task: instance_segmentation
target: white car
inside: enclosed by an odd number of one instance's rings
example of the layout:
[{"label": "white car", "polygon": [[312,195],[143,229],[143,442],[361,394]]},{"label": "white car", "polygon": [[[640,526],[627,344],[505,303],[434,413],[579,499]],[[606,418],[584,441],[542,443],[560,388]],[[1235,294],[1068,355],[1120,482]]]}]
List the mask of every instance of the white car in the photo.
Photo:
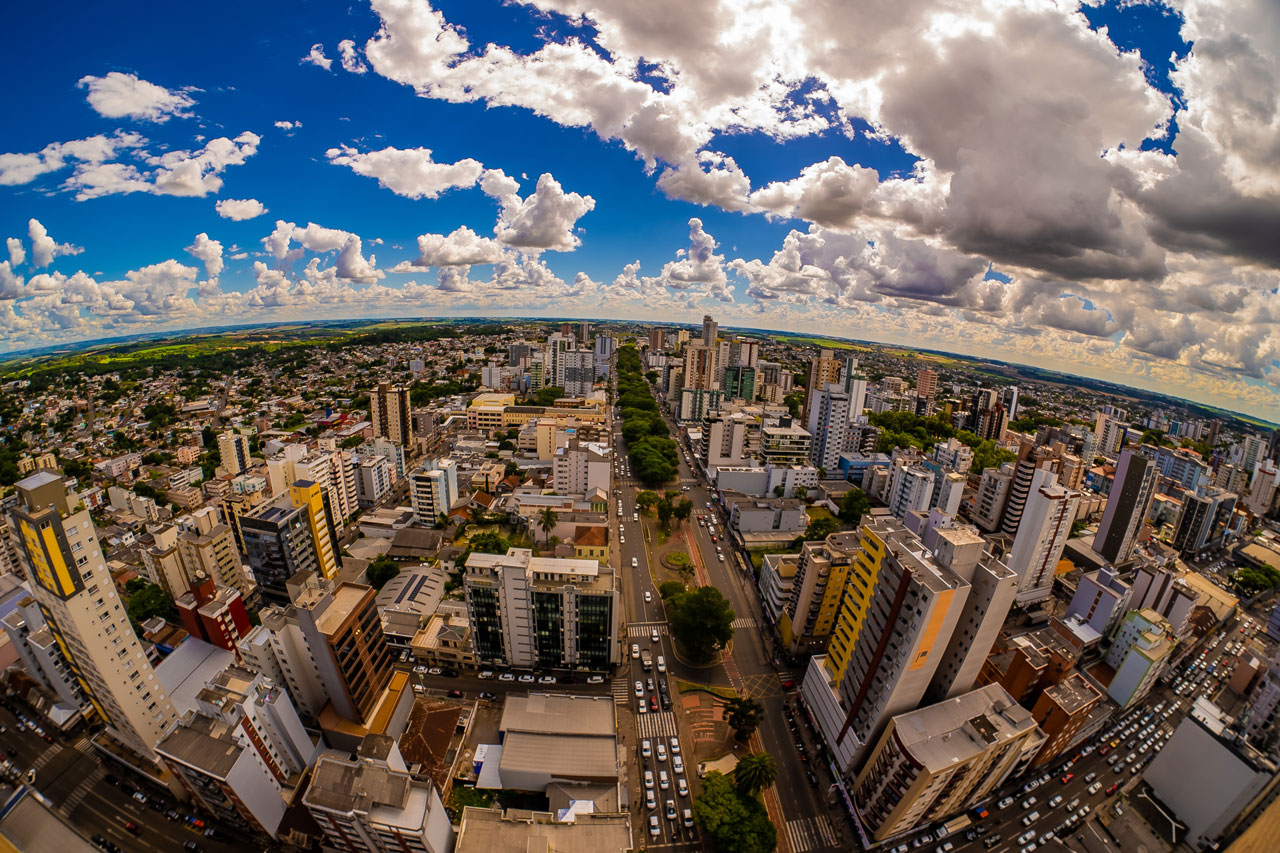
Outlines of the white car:
[{"label": "white car", "polygon": [[520,683],[533,683],[536,681],[535,677],[531,674],[523,674],[518,677],[517,681]]},{"label": "white car", "polygon": [[637,680],[634,684],[634,689],[636,697],[644,697],[644,686],[641,681]]},{"label": "white car", "polygon": [[648,738],[641,741],[641,755],[645,758],[650,758],[652,755],[652,749],[651,742]]},{"label": "white car", "polygon": [[515,676],[511,673],[505,672],[498,675],[498,680],[504,682],[511,682],[515,680]]},{"label": "white car", "polygon": [[654,785],[654,776],[652,770],[645,770],[643,780],[645,789],[653,790]]},{"label": "white car", "polygon": [[692,827],[694,823],[692,812],[688,807],[682,810],[682,822],[685,827]]},{"label": "white car", "polygon": [[650,636],[651,642],[656,643],[660,642],[660,638],[657,628],[652,628]]},{"label": "white car", "polygon": [[602,684],[604,681],[604,677],[599,675],[592,675],[587,678],[586,683],[594,685],[595,684]]},{"label": "white car", "polygon": [[546,675],[538,678],[538,683],[544,685],[551,685],[557,683],[557,677]]},{"label": "white car", "polygon": [[678,738],[673,736],[669,740],[670,746],[670,750],[673,755],[677,755],[681,754],[680,744],[679,743]]},{"label": "white car", "polygon": [[491,670],[485,670],[478,673],[478,678],[483,680],[488,679],[492,679],[494,676],[494,672]]},{"label": "white car", "polygon": [[645,791],[646,808],[651,809],[656,809],[657,805],[656,797],[654,791],[650,789]]},{"label": "white car", "polygon": [[665,815],[668,820],[674,820],[677,818],[677,814],[675,806],[675,801],[672,799],[667,799],[665,803]]},{"label": "white car", "polygon": [[673,771],[678,774],[684,774],[684,764],[682,756],[678,755],[672,755],[672,763]]},{"label": "white car", "polygon": [[689,796],[689,789],[685,778],[682,776],[677,779],[677,790],[680,796],[685,797]]},{"label": "white car", "polygon": [[670,779],[666,770],[659,770],[658,778],[659,780],[659,788],[663,790],[668,790],[670,786]]},{"label": "white car", "polygon": [[664,763],[667,759],[667,751],[665,745],[660,742],[657,745],[657,760]]},{"label": "white car", "polygon": [[660,835],[660,829],[658,815],[649,815],[649,834],[655,838]]},{"label": "white car", "polygon": [[644,601],[649,604],[652,600],[652,595],[650,591],[646,590],[644,593]]},{"label": "white car", "polygon": [[638,559],[634,556],[631,560],[631,566],[634,568],[638,568]]},{"label": "white car", "polygon": [[656,658],[657,662],[657,668],[658,672],[662,673],[666,673],[666,666],[664,656],[660,655]]},{"label": "white car", "polygon": [[640,649],[638,644],[632,644],[631,649],[631,659],[640,659]]}]

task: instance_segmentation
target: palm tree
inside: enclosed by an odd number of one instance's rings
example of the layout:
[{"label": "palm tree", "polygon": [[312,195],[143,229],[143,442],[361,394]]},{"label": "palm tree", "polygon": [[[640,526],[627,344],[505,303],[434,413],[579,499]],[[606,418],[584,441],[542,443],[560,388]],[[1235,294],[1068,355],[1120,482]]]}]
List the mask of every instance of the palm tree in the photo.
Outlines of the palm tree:
[{"label": "palm tree", "polygon": [[539,512],[539,525],[543,530],[546,537],[546,542],[549,546],[550,531],[555,527],[558,522],[558,516],[556,512],[550,508],[545,508]]},{"label": "palm tree", "polygon": [[774,783],[777,775],[777,767],[774,757],[767,753],[751,753],[742,757],[732,772],[734,782],[739,791],[749,796],[754,796]]}]

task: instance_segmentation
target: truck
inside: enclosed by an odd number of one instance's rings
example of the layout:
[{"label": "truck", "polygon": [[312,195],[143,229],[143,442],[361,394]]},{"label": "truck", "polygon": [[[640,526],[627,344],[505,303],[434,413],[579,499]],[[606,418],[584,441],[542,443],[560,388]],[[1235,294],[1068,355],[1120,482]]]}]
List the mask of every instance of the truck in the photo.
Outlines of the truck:
[{"label": "truck", "polygon": [[650,650],[646,648],[641,651],[642,667],[644,671],[651,671],[653,667],[653,659]]}]

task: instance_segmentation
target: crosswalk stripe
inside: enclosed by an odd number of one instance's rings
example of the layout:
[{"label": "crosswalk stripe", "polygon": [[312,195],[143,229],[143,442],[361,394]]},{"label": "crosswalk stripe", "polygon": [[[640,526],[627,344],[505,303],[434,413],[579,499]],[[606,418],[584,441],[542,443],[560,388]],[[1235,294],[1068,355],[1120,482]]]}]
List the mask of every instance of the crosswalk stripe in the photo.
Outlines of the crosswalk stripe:
[{"label": "crosswalk stripe", "polygon": [[806,851],[839,845],[839,838],[827,815],[817,815],[787,821],[786,829],[793,853],[806,853]]},{"label": "crosswalk stripe", "polygon": [[638,736],[642,738],[666,738],[678,736],[678,728],[673,714],[669,712],[655,712],[639,715],[636,719],[636,727]]},{"label": "crosswalk stripe", "polygon": [[756,622],[753,617],[742,617],[744,618],[735,619],[732,623],[732,628],[737,629],[748,629],[757,627]]},{"label": "crosswalk stripe", "polygon": [[82,802],[94,785],[106,775],[106,770],[99,764],[92,772],[81,781],[64,802],[62,807],[68,814]]},{"label": "crosswalk stripe", "polygon": [[628,637],[632,639],[641,639],[650,637],[652,631],[656,628],[660,636],[667,634],[667,628],[665,624],[660,625],[655,624],[651,625],[634,625],[628,626]]}]

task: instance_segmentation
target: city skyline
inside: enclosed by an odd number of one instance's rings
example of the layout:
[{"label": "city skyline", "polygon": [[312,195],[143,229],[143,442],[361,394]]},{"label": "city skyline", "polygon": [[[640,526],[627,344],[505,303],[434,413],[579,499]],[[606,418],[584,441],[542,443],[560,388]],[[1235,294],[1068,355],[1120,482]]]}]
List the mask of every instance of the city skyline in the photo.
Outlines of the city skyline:
[{"label": "city skyline", "polygon": [[[1280,420],[1276,231],[1280,210],[1269,120],[1246,118],[1244,80],[1274,81],[1276,64],[1265,3],[1071,4],[913,4],[882,20],[865,9],[827,20],[820,8],[681,4],[679,15],[604,2],[415,3],[380,0],[367,7],[307,6],[273,8],[269,14],[234,2],[192,45],[180,20],[158,19],[145,26],[84,6],[61,52],[41,49],[48,13],[20,10],[7,70],[27,83],[0,95],[11,116],[0,146],[0,222],[9,252],[0,263],[0,323],[7,351],[89,339],[230,323],[373,316],[573,316],[694,322],[710,311],[726,325],[866,339],[1061,369]],[[1275,113],[1275,91],[1255,95]]]}]

